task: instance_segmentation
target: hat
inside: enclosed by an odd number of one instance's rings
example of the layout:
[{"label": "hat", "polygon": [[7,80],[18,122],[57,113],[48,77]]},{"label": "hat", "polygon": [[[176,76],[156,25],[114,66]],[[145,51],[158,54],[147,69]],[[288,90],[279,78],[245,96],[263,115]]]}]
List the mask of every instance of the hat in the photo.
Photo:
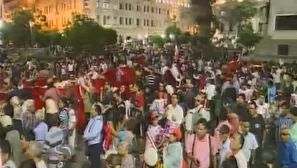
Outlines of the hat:
[{"label": "hat", "polygon": [[10,116],[6,115],[5,115],[0,118],[0,122],[3,127],[11,126],[12,124],[12,120]]},{"label": "hat", "polygon": [[180,140],[182,138],[182,134],[180,129],[178,128],[173,128],[171,129],[170,130],[170,134],[171,134],[175,136],[177,140]]},{"label": "hat", "polygon": [[158,119],[158,115],[156,113],[152,113],[150,117],[152,121],[153,120]]},{"label": "hat", "polygon": [[66,157],[67,159],[71,159],[74,153],[74,152],[71,146],[67,145],[63,145],[61,146],[55,147],[55,152]]}]

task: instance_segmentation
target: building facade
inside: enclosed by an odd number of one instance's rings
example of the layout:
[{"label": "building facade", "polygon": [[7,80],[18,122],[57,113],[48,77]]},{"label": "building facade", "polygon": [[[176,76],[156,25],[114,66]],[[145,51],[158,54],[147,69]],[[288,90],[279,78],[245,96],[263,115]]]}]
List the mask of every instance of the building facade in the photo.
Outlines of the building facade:
[{"label": "building facade", "polygon": [[267,33],[264,38],[256,47],[255,54],[261,56],[264,58],[270,58],[270,59],[274,58],[276,59],[281,58],[289,60],[297,58],[297,5],[296,0],[288,0],[284,1],[274,0],[270,0],[270,4],[269,17],[267,28]]},{"label": "building facade", "polygon": [[[224,10],[228,10],[228,5],[233,4],[231,3],[235,1],[240,2],[244,0],[217,0],[215,4],[214,5],[214,9],[216,17],[219,19],[220,24],[214,36],[214,42],[221,41],[222,43],[218,44],[230,48],[236,48],[237,46],[237,42],[236,44],[238,31],[237,28],[237,24],[232,23],[228,21],[231,18],[232,21],[232,13],[225,12]],[[267,7],[269,0],[254,0],[258,12],[255,15],[250,21],[252,25],[253,29],[255,33],[260,33],[264,35],[267,28]],[[223,41],[221,40],[224,39],[229,39],[227,40]]]},{"label": "building facade", "polygon": [[53,30],[63,31],[72,18],[73,13],[85,14],[92,18],[105,28],[111,28],[117,31],[118,35],[125,37],[130,36],[134,38],[144,38],[152,34],[163,34],[166,28],[174,23],[178,23],[185,32],[192,23],[191,17],[185,17],[185,13],[189,14],[189,9],[190,5],[186,1],[188,0],[174,0],[163,2],[163,0],[36,0],[35,8],[39,13],[46,16],[49,28]]}]

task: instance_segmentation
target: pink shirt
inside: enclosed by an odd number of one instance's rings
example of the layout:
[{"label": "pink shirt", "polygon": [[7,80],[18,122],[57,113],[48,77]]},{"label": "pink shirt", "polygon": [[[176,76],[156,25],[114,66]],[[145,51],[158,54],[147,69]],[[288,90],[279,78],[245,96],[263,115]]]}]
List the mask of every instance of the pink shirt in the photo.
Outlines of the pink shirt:
[{"label": "pink shirt", "polygon": [[59,93],[57,89],[55,88],[51,88],[47,90],[46,91],[44,95],[44,98],[50,98],[54,100],[58,108],[59,102]]},{"label": "pink shirt", "polygon": [[[210,158],[209,139],[210,134],[206,134],[205,138],[201,140],[197,137],[196,134],[192,134],[192,135],[187,136],[185,145],[187,154],[188,153],[192,153],[193,151],[193,156],[199,160],[200,164],[199,168],[209,168],[210,164]],[[211,155],[215,155],[217,152],[217,148],[213,137],[211,137]],[[192,168],[198,168],[198,166],[194,164],[192,164]],[[194,138],[195,140],[195,144],[193,144],[194,142]],[[194,146],[194,151],[193,149]],[[195,135],[196,137],[195,139]]]},{"label": "pink shirt", "polygon": [[223,121],[219,122],[219,123],[215,130],[214,135],[215,142],[217,147],[220,147],[222,145],[219,135],[220,135],[219,131],[222,125],[227,125],[231,131],[232,129],[232,125],[226,120],[227,121]]}]

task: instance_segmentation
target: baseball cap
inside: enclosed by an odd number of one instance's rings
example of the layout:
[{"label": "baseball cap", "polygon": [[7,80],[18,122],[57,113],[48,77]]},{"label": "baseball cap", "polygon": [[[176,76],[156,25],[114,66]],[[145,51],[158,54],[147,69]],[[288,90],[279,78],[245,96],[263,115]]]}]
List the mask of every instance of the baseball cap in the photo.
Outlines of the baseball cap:
[{"label": "baseball cap", "polygon": [[71,146],[67,145],[61,145],[63,146],[59,146],[55,148],[55,152],[61,155],[64,155],[67,159],[71,159],[74,153],[74,152]]},{"label": "baseball cap", "polygon": [[152,120],[158,119],[158,115],[154,113],[152,113],[150,119],[151,117],[151,121]]},{"label": "baseball cap", "polygon": [[179,140],[182,138],[182,134],[180,129],[178,128],[174,128],[170,129],[170,132],[169,133],[176,137],[178,141]]}]

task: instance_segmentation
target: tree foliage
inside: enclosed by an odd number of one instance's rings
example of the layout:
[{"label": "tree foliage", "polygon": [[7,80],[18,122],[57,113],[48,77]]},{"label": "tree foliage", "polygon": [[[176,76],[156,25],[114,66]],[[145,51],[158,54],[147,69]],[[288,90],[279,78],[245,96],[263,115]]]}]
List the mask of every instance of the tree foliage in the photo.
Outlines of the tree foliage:
[{"label": "tree foliage", "polygon": [[[12,41],[15,46],[19,47],[23,47],[28,46],[31,42],[31,38],[30,21],[34,21],[34,18],[31,10],[27,9],[23,10],[24,9],[20,10],[16,10],[16,11],[12,13],[12,22],[5,25],[3,29],[4,34],[4,38],[5,42]],[[36,32],[36,29],[39,27],[32,27],[32,33]]]},{"label": "tree foliage", "polygon": [[116,31],[115,31],[111,29],[106,29],[102,27],[92,19],[84,15],[75,14],[73,17],[72,22],[64,32],[65,36],[65,42],[67,46],[71,46],[74,52],[82,52],[82,51],[90,53],[98,53],[103,50],[104,45],[107,44],[114,44],[117,40],[117,36]]},{"label": "tree foliage", "polygon": [[251,18],[254,17],[257,12],[256,4],[254,1],[248,0],[244,0],[240,2],[236,1],[228,1],[224,4],[220,5],[215,11],[216,11],[216,17],[221,21],[227,22],[233,24],[233,25],[238,24],[243,24]]},{"label": "tree foliage", "polygon": [[180,35],[182,31],[180,31],[182,30],[175,25],[173,25],[168,27],[167,27],[165,31],[166,38],[167,36],[168,38],[171,33],[173,35],[176,36]]},{"label": "tree foliage", "polygon": [[192,0],[192,4],[198,7],[196,21],[199,26],[199,33],[196,35],[200,37],[197,37],[197,39],[201,39],[202,40],[197,40],[204,45],[209,46],[210,44],[210,39],[213,35],[214,31],[212,28],[212,22],[213,24],[216,20],[216,19],[213,13],[212,6],[212,4],[217,0]]},{"label": "tree foliage", "polygon": [[258,34],[253,32],[253,29],[251,25],[249,25],[251,24],[247,25],[241,28],[241,29],[238,34],[238,38],[237,42],[245,47],[252,47],[262,39],[261,35]]},{"label": "tree foliage", "polygon": [[159,47],[163,47],[165,42],[165,40],[159,35],[151,35],[147,38],[149,38],[149,41],[155,44]]}]

